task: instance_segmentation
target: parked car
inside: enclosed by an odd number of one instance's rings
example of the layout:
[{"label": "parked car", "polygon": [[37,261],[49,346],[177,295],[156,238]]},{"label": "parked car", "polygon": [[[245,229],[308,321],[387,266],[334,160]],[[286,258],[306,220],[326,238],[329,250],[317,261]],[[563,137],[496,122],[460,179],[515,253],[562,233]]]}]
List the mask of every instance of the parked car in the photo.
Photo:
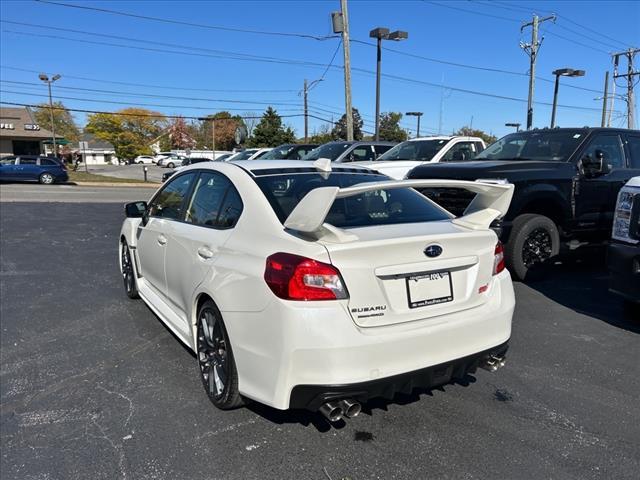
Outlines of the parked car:
[{"label": "parked car", "polygon": [[156,156],[146,155],[139,155],[134,159],[132,163],[139,164],[150,164],[154,163],[155,157]]},{"label": "parked car", "polygon": [[324,144],[313,150],[302,159],[308,161],[314,161],[320,158],[326,158],[339,163],[369,161],[374,160],[393,147],[396,144],[392,142],[358,141],[337,141]]},{"label": "parked car", "polygon": [[[499,226],[508,268],[516,279],[525,280],[543,276],[549,264],[559,256],[561,246],[572,250],[586,245],[603,244],[609,239],[617,194],[620,189],[631,177],[640,175],[640,132],[635,130],[593,128],[557,128],[525,131],[510,134],[491,145],[471,161],[422,165],[411,170],[408,175],[409,179],[448,178],[467,180],[494,179],[507,181],[515,185],[515,195],[509,211]],[[424,190],[429,197],[454,214],[461,216],[473,198],[462,190],[446,189]]]},{"label": "parked car", "polygon": [[163,173],[162,178],[162,182],[164,182],[174,174],[180,171],[187,166],[199,163],[205,162],[209,162],[214,161],[209,158],[203,157],[190,157],[185,159],[184,160],[181,166],[169,171]]},{"label": "parked car", "polygon": [[268,152],[261,158],[267,160],[281,159],[296,160],[300,160],[307,154],[314,149],[318,147],[318,144],[284,144],[274,148]]},{"label": "parked car", "polygon": [[225,161],[255,160],[263,156],[268,152],[272,150],[271,148],[249,148],[236,153],[226,159]]},{"label": "parked car", "polygon": [[373,161],[369,162],[358,162],[358,164],[374,169],[393,178],[400,179],[405,178],[409,171],[413,168],[424,163],[432,163],[470,160],[487,147],[480,137],[454,136],[437,136],[411,139],[396,145]]},{"label": "parked car", "polygon": [[233,153],[224,153],[226,154],[219,155],[215,157],[215,161],[227,161],[230,157],[234,155]]},{"label": "parked car", "polygon": [[162,167],[169,168],[173,168],[181,166],[183,161],[186,157],[175,155],[165,157],[161,158],[157,161],[157,165]]},{"label": "parked car", "polygon": [[[615,209],[611,242],[608,248],[607,260],[610,277],[609,287],[611,291],[621,296],[625,301],[628,312],[634,314],[636,320],[640,321],[640,176],[631,179],[619,192]],[[640,142],[636,147],[636,153],[640,153]]]},{"label": "parked car", "polygon": [[42,184],[50,184],[68,181],[68,175],[66,167],[62,161],[57,158],[43,156],[23,155],[17,156],[5,156],[0,159],[0,181],[36,181]]},{"label": "parked car", "polygon": [[158,164],[158,162],[162,159],[170,156],[173,155],[175,155],[170,152],[158,152],[160,153],[156,153],[153,158],[153,163]]},{"label": "parked car", "polygon": [[[365,168],[335,165],[325,162],[271,161],[207,162],[187,167],[171,178],[149,201],[128,203],[119,241],[120,265],[127,296],[141,297],[177,337],[196,353],[199,374],[209,399],[222,410],[239,406],[246,397],[279,409],[297,408],[321,411],[330,421],[357,415],[362,401],[418,387],[434,387],[463,377],[480,366],[492,371],[504,364],[515,301],[511,279],[504,267],[502,246],[488,225],[507,211],[514,186],[444,180],[399,182]],[[410,187],[463,187],[479,195],[466,216],[457,219]]]}]

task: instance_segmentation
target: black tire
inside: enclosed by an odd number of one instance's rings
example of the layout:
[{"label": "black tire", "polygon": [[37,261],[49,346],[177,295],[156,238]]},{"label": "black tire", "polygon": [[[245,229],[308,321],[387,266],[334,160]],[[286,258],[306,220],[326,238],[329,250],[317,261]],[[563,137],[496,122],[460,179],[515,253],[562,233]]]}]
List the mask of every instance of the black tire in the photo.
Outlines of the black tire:
[{"label": "black tire", "polygon": [[39,183],[42,184],[49,185],[54,183],[55,182],[55,178],[51,173],[45,172],[39,176]]},{"label": "black tire", "polygon": [[167,164],[167,168],[173,169],[175,166],[173,162],[171,162]]},{"label": "black tire", "polygon": [[137,288],[135,271],[131,257],[130,250],[126,241],[127,240],[122,240],[121,249],[121,257],[123,281],[127,296],[131,299],[139,299],[139,294]]},{"label": "black tire", "polygon": [[521,281],[539,280],[547,274],[552,260],[558,256],[560,248],[560,238],[558,229],[554,222],[546,216],[535,214],[522,214],[514,220],[512,230],[505,248],[505,259],[507,267],[514,279]]},{"label": "black tire", "polygon": [[199,374],[206,393],[213,404],[218,408],[224,410],[234,409],[243,405],[243,401],[238,388],[238,374],[229,338],[220,312],[212,301],[206,300],[201,306],[198,312],[197,337],[197,358]]}]

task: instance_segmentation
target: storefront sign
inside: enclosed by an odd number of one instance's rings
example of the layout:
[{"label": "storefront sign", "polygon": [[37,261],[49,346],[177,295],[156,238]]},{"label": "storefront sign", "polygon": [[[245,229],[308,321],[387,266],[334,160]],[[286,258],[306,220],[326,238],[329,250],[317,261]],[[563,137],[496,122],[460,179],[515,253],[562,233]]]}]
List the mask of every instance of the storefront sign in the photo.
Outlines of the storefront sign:
[{"label": "storefront sign", "polygon": [[39,131],[40,130],[40,126],[37,124],[25,124],[24,127],[25,130]]},{"label": "storefront sign", "polygon": [[14,130],[14,124],[10,123],[0,123],[0,129]]}]

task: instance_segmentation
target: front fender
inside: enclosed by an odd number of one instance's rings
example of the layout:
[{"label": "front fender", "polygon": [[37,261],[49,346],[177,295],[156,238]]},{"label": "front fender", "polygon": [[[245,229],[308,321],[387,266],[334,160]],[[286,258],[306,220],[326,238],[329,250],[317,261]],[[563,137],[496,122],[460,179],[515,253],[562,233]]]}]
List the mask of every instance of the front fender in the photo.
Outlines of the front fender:
[{"label": "front fender", "polygon": [[130,247],[137,247],[137,230],[142,220],[141,218],[126,218],[123,223],[120,234],[120,239],[124,238]]},{"label": "front fender", "polygon": [[525,210],[529,204],[540,202],[548,202],[560,209],[558,212],[563,218],[571,218],[571,183],[568,181],[566,185],[540,184],[535,184],[518,188],[516,186],[516,192],[507,216],[507,220],[512,220],[519,215],[523,213],[529,213]]}]

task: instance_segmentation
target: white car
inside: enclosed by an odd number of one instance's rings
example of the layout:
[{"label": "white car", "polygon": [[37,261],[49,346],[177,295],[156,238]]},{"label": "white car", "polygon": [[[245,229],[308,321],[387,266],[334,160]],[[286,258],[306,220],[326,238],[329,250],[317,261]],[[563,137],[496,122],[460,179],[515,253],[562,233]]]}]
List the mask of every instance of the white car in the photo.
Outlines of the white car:
[{"label": "white car", "polygon": [[174,168],[182,166],[183,160],[186,158],[181,156],[175,155],[165,157],[161,158],[157,161],[157,165],[161,167],[173,169]]},{"label": "white car", "polygon": [[[119,241],[120,266],[128,297],[140,296],[181,341],[196,353],[202,382],[211,401],[222,410],[239,406],[246,397],[279,409],[299,408],[322,412],[331,422],[356,415],[366,400],[418,387],[433,387],[462,377],[480,367],[493,371],[504,364],[515,301],[510,275],[504,266],[502,247],[489,224],[508,211],[514,185],[446,180],[397,181],[360,167],[333,165],[327,158],[315,162],[289,161],[206,162],[187,167],[168,180],[149,202],[128,203]],[[462,217],[455,217],[410,187],[465,188],[477,194]]]},{"label": "white car", "polygon": [[139,155],[134,159],[133,163],[138,164],[150,164],[154,163],[155,157],[150,155]]},{"label": "white car", "polygon": [[404,179],[411,169],[425,163],[431,163],[469,160],[486,148],[484,141],[478,137],[456,136],[436,136],[432,137],[422,137],[408,140],[397,145],[384,153],[375,160],[368,162],[355,162],[355,164],[368,167],[396,179]]}]

